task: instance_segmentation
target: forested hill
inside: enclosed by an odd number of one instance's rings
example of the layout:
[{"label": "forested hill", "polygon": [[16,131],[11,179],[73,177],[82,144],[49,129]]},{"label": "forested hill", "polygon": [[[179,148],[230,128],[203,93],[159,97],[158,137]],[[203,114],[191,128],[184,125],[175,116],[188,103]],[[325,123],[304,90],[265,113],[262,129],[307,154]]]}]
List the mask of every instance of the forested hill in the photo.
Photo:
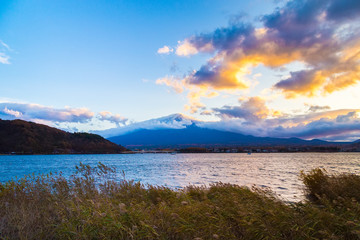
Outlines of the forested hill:
[{"label": "forested hill", "polygon": [[70,133],[44,125],[20,120],[0,120],[0,154],[16,153],[17,154],[59,154],[82,153],[86,154],[95,153],[99,154],[102,153],[120,153],[127,150],[123,147],[111,142],[96,134],[82,133]]}]

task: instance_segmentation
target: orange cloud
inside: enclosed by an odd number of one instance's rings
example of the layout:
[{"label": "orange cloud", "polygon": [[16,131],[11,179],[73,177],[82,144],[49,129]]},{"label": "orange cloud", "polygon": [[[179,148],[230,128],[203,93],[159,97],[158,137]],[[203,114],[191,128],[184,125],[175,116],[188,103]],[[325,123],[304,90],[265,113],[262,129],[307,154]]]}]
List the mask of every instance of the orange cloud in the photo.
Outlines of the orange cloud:
[{"label": "orange cloud", "polygon": [[[218,28],[211,32],[194,35],[178,42],[175,52],[178,56],[189,56],[200,53],[210,53],[211,57],[198,69],[181,78],[169,77],[157,80],[157,84],[164,84],[171,87],[179,93],[187,90],[189,102],[188,108],[192,113],[204,107],[200,100],[211,92],[249,90],[255,84],[256,80],[250,77],[254,68],[261,65],[271,69],[283,69],[289,64],[299,62],[303,65],[302,69],[288,72],[290,77],[286,79],[281,79],[270,88],[273,94],[282,94],[287,98],[324,96],[350,87],[360,82],[360,29],[358,23],[360,16],[360,4],[356,4],[351,0],[342,0],[316,1],[306,0],[302,1],[290,0],[285,3],[283,7],[275,10],[270,14],[262,16],[259,27],[255,27],[251,24],[240,21],[231,22],[227,27]],[[268,116],[276,115],[276,111]]]},{"label": "orange cloud", "polygon": [[186,87],[186,82],[185,84],[184,80],[177,78],[173,76],[165,76],[167,77],[160,78],[156,80],[156,84],[169,86],[170,87],[176,92],[178,93],[182,93],[183,92],[185,87]]},{"label": "orange cloud", "polygon": [[303,96],[311,97],[323,94],[327,94],[344,89],[359,82],[360,54],[360,29],[355,27],[352,28],[348,25],[357,21],[360,15],[360,10],[351,2],[346,1],[338,8],[339,1],[320,2],[304,1],[298,2],[291,0],[286,3],[284,7],[262,17],[263,26],[258,28],[243,22],[234,22],[227,27],[219,28],[212,32],[195,35],[177,43],[176,54],[180,56],[190,56],[200,52],[213,53],[213,55],[201,68],[185,77],[186,86],[194,85],[219,90],[229,89],[242,90],[247,89],[252,85],[248,78],[253,68],[261,64],[270,68],[279,68],[294,62],[301,62],[307,66],[303,70],[291,73],[290,78],[280,81],[273,86],[288,98]]},{"label": "orange cloud", "polygon": [[206,108],[204,104],[200,102],[200,99],[204,97],[205,98],[213,98],[218,96],[219,94],[218,92],[205,86],[200,86],[192,85],[188,83],[188,79],[186,78],[183,79],[172,76],[167,76],[163,78],[161,78],[156,80],[156,84],[169,86],[170,87],[177,93],[182,93],[186,90],[188,92],[187,97],[189,101],[189,103],[185,106],[185,110],[191,112],[189,113],[194,113],[198,112],[199,109],[203,110]]},{"label": "orange cloud", "polygon": [[360,39],[351,43],[354,45],[347,45],[342,49],[332,58],[330,62],[325,64],[324,66],[320,66],[311,70],[305,70],[291,73],[291,77],[276,84],[275,87],[279,89],[289,98],[293,98],[299,96],[298,95],[312,97],[320,94],[325,95],[347,88],[360,82]]},{"label": "orange cloud", "polygon": [[279,111],[271,109],[267,107],[265,99],[258,97],[251,97],[244,99],[239,99],[240,106],[225,106],[221,108],[214,108],[213,110],[219,117],[227,119],[236,118],[245,120],[253,123],[256,122],[260,122],[265,119],[282,116],[282,113]]}]

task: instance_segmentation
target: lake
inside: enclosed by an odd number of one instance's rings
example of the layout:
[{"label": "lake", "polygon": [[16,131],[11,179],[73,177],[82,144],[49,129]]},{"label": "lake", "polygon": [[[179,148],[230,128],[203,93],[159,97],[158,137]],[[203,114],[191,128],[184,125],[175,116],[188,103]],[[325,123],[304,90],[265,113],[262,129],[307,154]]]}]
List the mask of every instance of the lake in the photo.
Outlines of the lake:
[{"label": "lake", "polygon": [[37,174],[62,171],[65,176],[69,176],[75,172],[75,168],[80,162],[94,166],[99,162],[116,167],[119,174],[119,179],[122,179],[121,173],[122,169],[126,175],[125,179],[139,181],[145,184],[164,185],[173,188],[181,188],[190,184],[199,185],[208,185],[216,182],[220,182],[249,186],[269,187],[287,201],[298,201],[303,199],[303,186],[298,176],[301,170],[307,171],[318,167],[326,169],[329,173],[346,172],[360,174],[360,153],[254,153],[250,155],[242,153],[215,153],[213,154],[125,154],[103,155],[8,155],[0,156],[0,182],[4,182],[16,177],[21,177],[33,173]]}]

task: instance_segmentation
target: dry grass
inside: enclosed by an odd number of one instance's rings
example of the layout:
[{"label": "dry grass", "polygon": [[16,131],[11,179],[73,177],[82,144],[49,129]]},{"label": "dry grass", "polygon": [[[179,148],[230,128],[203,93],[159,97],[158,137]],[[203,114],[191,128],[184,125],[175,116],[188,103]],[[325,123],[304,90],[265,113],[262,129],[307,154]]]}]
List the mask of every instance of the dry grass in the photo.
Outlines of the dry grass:
[{"label": "dry grass", "polygon": [[207,188],[190,186],[183,190],[175,191],[165,187],[145,186],[140,183],[131,181],[114,181],[115,170],[102,164],[94,168],[81,164],[77,169],[76,174],[69,179],[65,179],[60,175],[32,176],[0,185],[0,239],[358,239],[360,231],[360,209],[358,201],[358,192],[348,187],[342,190],[343,181],[352,185],[360,184],[359,177],[343,175],[341,177],[347,176],[331,192],[331,196],[325,196],[339,176],[329,176],[318,170],[302,175],[310,195],[319,196],[314,203],[310,201],[305,203],[287,204],[276,198],[271,192],[228,184],[218,183]]}]

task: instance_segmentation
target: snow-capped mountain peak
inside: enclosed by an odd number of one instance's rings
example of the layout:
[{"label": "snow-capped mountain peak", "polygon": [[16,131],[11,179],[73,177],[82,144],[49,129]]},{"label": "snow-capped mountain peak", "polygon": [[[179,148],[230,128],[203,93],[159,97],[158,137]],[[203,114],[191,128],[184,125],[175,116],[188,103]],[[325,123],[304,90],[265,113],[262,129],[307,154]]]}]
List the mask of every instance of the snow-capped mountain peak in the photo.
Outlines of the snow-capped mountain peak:
[{"label": "snow-capped mountain peak", "polygon": [[194,124],[200,123],[201,121],[186,115],[179,113],[175,113],[177,114],[172,114],[167,116],[134,123],[125,126],[94,132],[94,133],[98,134],[106,138],[114,136],[121,135],[141,129],[181,129]]},{"label": "snow-capped mountain peak", "polygon": [[175,113],[177,114],[172,114],[167,116],[158,118],[145,121],[145,122],[149,121],[154,122],[171,123],[177,122],[180,123],[185,123],[192,122],[189,124],[195,123],[193,122],[198,122],[200,121],[196,119],[186,115],[179,113]]}]

